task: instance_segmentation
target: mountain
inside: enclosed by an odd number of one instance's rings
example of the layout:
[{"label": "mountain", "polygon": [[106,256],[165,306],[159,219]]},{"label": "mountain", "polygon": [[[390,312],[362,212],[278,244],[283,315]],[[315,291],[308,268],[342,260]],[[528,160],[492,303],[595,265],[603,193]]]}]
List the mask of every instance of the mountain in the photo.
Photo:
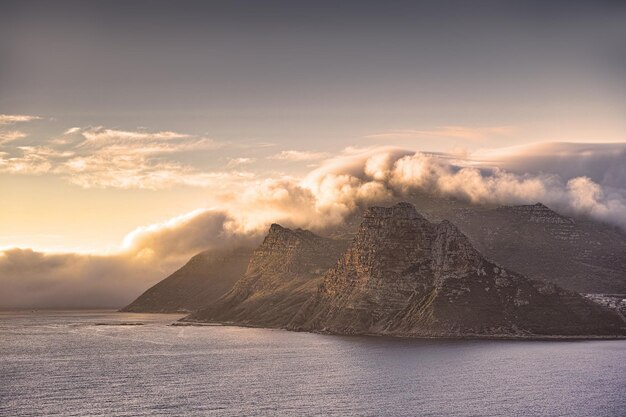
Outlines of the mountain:
[{"label": "mountain", "polygon": [[184,321],[211,321],[341,334],[368,334],[402,336],[441,336],[452,337],[497,336],[610,335],[623,334],[624,323],[618,315],[572,291],[565,290],[553,284],[529,280],[519,274],[485,259],[458,228],[448,221],[434,223],[421,216],[410,203],[400,203],[390,208],[373,207],[366,210],[357,234],[347,248],[344,242],[320,237],[303,230],[289,230],[273,224],[263,244],[254,253],[245,276],[235,284],[232,290],[209,307],[186,317]]},{"label": "mountain", "polygon": [[410,203],[400,203],[390,208],[372,207],[366,211],[358,233],[347,251],[326,275],[316,294],[305,303],[295,319],[287,326],[292,329],[347,334],[372,334],[402,336],[516,336],[539,335],[605,335],[621,333],[624,324],[620,317],[575,293],[545,282],[533,281],[485,259],[458,228],[448,221],[433,223],[421,216]]},{"label": "mountain", "polygon": [[565,288],[585,293],[626,293],[626,235],[617,228],[587,219],[574,219],[560,215],[543,204],[539,203],[534,205],[506,206],[488,209],[457,209],[450,218],[467,235],[479,251],[489,258],[531,278],[552,282]]},{"label": "mountain", "polygon": [[[564,288],[585,293],[626,293],[626,233],[619,228],[583,217],[573,218],[561,215],[543,204],[508,206],[473,205],[468,202],[435,196],[424,193],[415,193],[407,198],[424,217],[433,222],[448,220],[457,226],[484,256],[529,278],[555,283]],[[330,233],[337,237],[354,237],[357,232],[363,211],[356,211],[345,223]],[[395,204],[398,200],[387,203]]]},{"label": "mountain", "polygon": [[236,249],[222,250],[213,250],[202,252],[194,256],[182,267],[169,276],[150,288],[130,304],[121,310],[127,312],[188,312],[196,310],[214,301],[229,291],[245,271],[252,254],[252,249],[241,247]]},{"label": "mountain", "polygon": [[208,307],[193,314],[186,319],[193,321],[221,321],[272,327],[280,327],[299,310],[301,306],[317,289],[325,272],[332,267],[349,243],[345,241],[320,237],[309,231],[300,229],[292,230],[273,223],[267,235],[262,243],[254,252],[245,274],[228,293]]}]

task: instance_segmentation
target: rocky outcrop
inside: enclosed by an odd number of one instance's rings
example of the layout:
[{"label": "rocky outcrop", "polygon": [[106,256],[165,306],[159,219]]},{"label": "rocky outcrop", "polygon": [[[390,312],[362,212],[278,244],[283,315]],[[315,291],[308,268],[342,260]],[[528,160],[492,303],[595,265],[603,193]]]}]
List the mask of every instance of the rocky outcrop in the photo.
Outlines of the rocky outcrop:
[{"label": "rocky outcrop", "polygon": [[335,263],[347,245],[346,241],[337,240],[320,237],[309,231],[300,229],[292,230],[273,223],[266,237],[261,245],[255,250],[244,275],[227,294],[208,307],[189,316],[184,320],[195,321],[216,321],[272,327],[282,327],[292,318],[302,305],[317,289],[325,272]]},{"label": "rocky outcrop", "polygon": [[245,271],[252,255],[252,248],[241,247],[229,250],[211,250],[200,253],[191,258],[184,266],[146,291],[130,304],[121,310],[127,312],[190,312],[201,308],[211,303],[229,291]]},{"label": "rocky outcrop", "polygon": [[289,329],[348,334],[369,334],[403,336],[523,336],[553,335],[601,335],[622,334],[624,322],[617,315],[587,300],[578,294],[550,284],[529,280],[518,274],[486,260],[472,245],[466,236],[450,222],[432,223],[417,213],[412,204],[400,203],[390,208],[372,207],[365,212],[359,232],[346,252],[325,276],[318,290],[302,307],[295,318],[286,325]]}]

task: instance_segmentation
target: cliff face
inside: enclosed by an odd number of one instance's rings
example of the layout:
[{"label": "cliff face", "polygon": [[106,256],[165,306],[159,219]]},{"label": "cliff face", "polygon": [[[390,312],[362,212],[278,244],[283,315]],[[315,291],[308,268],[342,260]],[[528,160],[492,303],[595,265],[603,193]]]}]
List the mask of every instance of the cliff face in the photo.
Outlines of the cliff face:
[{"label": "cliff face", "polygon": [[323,275],[336,261],[347,245],[347,242],[320,237],[309,231],[300,229],[292,230],[273,223],[263,242],[254,252],[244,275],[227,294],[208,307],[189,316],[187,320],[221,321],[264,326],[282,326],[288,322],[310,296],[315,293]]},{"label": "cliff face", "polygon": [[318,290],[304,305],[287,327],[296,330],[321,331],[342,334],[379,334],[401,336],[544,335],[599,335],[620,333],[623,322],[618,316],[590,302],[579,295],[550,284],[532,281],[484,259],[462,232],[449,222],[432,223],[417,213],[414,207],[406,202],[389,208],[373,207],[365,212],[359,231],[348,250],[325,276]]},{"label": "cliff face", "polygon": [[171,275],[150,288],[134,301],[120,311],[128,312],[190,312],[208,305],[229,291],[245,271],[252,254],[252,248],[238,248],[231,250],[213,250],[200,253],[191,258],[185,265]]},{"label": "cliff face", "polygon": [[587,293],[626,293],[626,234],[613,227],[584,219],[574,219],[562,216],[540,203],[534,205],[516,206],[505,206],[493,209],[463,209],[455,211],[451,218],[471,240],[478,250],[486,256],[530,278],[544,280],[572,290]]}]

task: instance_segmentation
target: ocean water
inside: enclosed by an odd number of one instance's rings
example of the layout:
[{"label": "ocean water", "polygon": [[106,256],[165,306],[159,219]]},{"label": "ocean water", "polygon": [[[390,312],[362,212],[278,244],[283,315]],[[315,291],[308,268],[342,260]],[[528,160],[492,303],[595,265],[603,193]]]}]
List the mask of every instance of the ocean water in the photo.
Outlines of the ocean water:
[{"label": "ocean water", "polygon": [[403,340],[369,337],[340,337],[272,330],[221,326],[183,327],[169,326],[180,316],[114,313],[109,311],[49,312],[0,312],[0,416],[107,416],[204,415],[227,416],[279,415],[394,416],[626,416],[626,341],[495,341]]}]

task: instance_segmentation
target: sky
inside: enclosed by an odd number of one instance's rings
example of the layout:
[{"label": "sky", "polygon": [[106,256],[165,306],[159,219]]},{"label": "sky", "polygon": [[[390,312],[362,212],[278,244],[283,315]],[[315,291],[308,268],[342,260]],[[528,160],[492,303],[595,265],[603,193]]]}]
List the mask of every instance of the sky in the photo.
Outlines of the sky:
[{"label": "sky", "polygon": [[255,239],[274,220],[315,228],[338,223],[356,207],[418,188],[478,203],[526,203],[541,199],[567,214],[588,216],[626,229],[626,3],[619,1],[344,1],[340,2],[248,1],[1,1],[0,23],[0,282],[8,295],[36,289],[42,294],[24,300],[23,305],[66,305],[59,295],[69,287],[84,286],[83,298],[105,305],[121,303],[201,249]]}]

